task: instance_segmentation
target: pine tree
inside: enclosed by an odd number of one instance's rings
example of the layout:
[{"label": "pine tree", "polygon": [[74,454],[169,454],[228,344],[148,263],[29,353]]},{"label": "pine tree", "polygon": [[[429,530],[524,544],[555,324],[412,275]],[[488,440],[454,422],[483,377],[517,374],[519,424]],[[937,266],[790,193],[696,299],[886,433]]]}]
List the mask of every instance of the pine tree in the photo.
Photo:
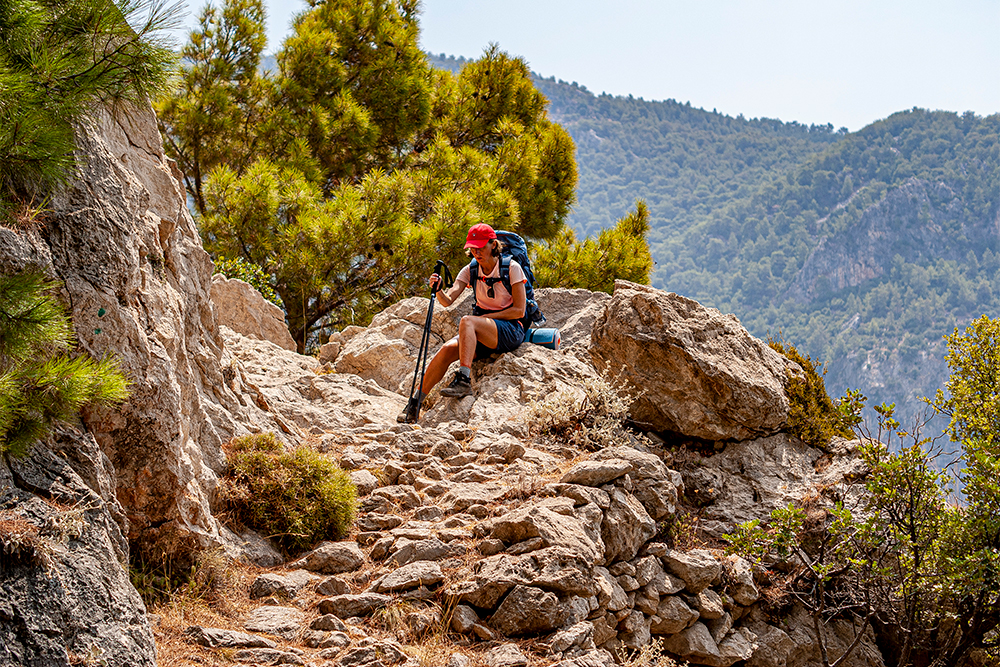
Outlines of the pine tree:
[{"label": "pine tree", "polygon": [[37,273],[0,275],[0,453],[25,456],[34,442],[45,437],[55,424],[73,421],[82,406],[90,403],[111,404],[125,399],[128,394],[128,383],[118,370],[117,362],[111,358],[96,361],[86,356],[73,356],[74,339],[70,321],[51,292],[56,286]]},{"label": "pine tree", "polygon": [[615,227],[603,230],[596,239],[588,238],[581,242],[577,241],[572,229],[566,227],[558,238],[537,248],[532,263],[539,287],[579,288],[612,293],[616,278],[647,285],[653,264],[646,239],[648,228],[648,209],[644,201],[636,200],[636,210],[618,220]]},{"label": "pine tree", "polygon": [[183,65],[178,91],[156,102],[156,111],[168,155],[176,160],[185,177],[186,190],[192,195],[196,210],[202,214],[205,208],[203,191],[206,178],[214,167],[225,164],[241,172],[259,155],[258,151],[264,147],[262,139],[265,110],[272,92],[269,79],[259,75],[261,55],[266,44],[264,7],[261,0],[230,0],[220,10],[208,4],[199,16],[199,25],[181,51]]}]

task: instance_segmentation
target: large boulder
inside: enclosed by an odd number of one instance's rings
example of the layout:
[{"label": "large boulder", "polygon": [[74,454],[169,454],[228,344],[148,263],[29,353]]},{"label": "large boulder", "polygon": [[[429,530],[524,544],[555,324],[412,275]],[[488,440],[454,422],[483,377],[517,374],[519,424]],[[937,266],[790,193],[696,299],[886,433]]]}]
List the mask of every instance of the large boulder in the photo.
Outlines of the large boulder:
[{"label": "large boulder", "polygon": [[318,374],[319,363],[315,358],[284,349],[269,341],[246,337],[222,325],[220,329],[226,346],[224,356],[227,385],[247,410],[255,407],[266,410],[269,417],[279,423],[280,432],[295,439],[307,434],[319,434],[340,429],[358,427],[372,422],[391,423],[406,404],[404,398],[356,375],[335,373]]},{"label": "large boulder", "polygon": [[421,424],[432,425],[455,421],[477,425],[482,430],[500,431],[510,426],[509,422],[520,422],[523,426],[526,413],[525,408],[532,400],[544,400],[547,396],[563,391],[583,396],[582,381],[597,376],[593,366],[579,359],[570,348],[557,351],[531,344],[523,344],[513,352],[492,356],[472,364],[473,395],[460,400],[441,397],[438,392],[441,385],[432,392],[426,403],[426,412],[422,413]]},{"label": "large boulder", "polygon": [[625,281],[616,281],[614,294],[603,316],[595,322],[590,349],[597,367],[625,380],[639,396],[632,408],[632,417],[652,430],[673,432],[705,440],[744,440],[775,433],[787,423],[789,403],[784,389],[788,372],[799,368],[748,333],[734,316],[723,314],[684,297]]},{"label": "large boulder", "polygon": [[267,340],[289,351],[296,351],[296,344],[288,330],[283,311],[279,307],[268,301],[251,285],[241,280],[228,278],[221,274],[215,274],[212,278],[210,294],[218,322],[245,336],[260,340]]},{"label": "large boulder", "polygon": [[[428,297],[411,297],[395,304],[375,316],[369,326],[353,334],[344,345],[336,359],[335,368],[338,373],[350,373],[372,380],[385,389],[404,395],[409,395],[430,301]],[[472,309],[468,290],[447,309],[435,303],[431,327],[429,357],[445,342],[456,334],[461,316]]]}]

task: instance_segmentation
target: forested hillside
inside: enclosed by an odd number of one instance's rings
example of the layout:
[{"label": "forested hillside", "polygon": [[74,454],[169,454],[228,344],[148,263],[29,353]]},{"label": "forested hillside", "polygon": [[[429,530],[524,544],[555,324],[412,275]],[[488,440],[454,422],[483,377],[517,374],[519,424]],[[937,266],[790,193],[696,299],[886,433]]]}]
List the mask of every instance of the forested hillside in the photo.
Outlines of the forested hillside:
[{"label": "forested hillside", "polygon": [[[657,102],[592,94],[583,87],[535,75],[536,85],[550,101],[549,115],[570,133],[576,144],[579,179],[577,203],[567,221],[577,230],[594,233],[640,196],[649,204],[649,241],[655,265],[651,283],[736,314],[755,336],[780,335],[814,358],[828,362],[827,388],[837,396],[849,387],[860,389],[874,401],[898,401],[902,418],[910,419],[923,408],[918,397],[933,395],[947,377],[942,336],[983,313],[994,315],[1000,305],[1000,117],[910,109],[855,132],[762,119],[732,118],[673,101]],[[443,69],[461,67],[461,59],[437,57],[431,60]]]}]

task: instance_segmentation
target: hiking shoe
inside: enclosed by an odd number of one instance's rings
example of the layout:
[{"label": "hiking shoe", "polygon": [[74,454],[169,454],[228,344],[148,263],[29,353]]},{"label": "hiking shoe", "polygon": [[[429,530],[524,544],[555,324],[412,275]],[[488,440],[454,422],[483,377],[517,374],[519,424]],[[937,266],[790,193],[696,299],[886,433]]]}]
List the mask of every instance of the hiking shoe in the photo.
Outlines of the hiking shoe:
[{"label": "hiking shoe", "polygon": [[441,395],[456,398],[464,398],[472,393],[470,378],[460,372],[456,372],[453,380],[447,388],[441,390]]},{"label": "hiking shoe", "polygon": [[411,424],[416,422],[418,416],[417,414],[418,404],[416,399],[410,398],[405,408],[396,418],[398,423],[404,423]]}]

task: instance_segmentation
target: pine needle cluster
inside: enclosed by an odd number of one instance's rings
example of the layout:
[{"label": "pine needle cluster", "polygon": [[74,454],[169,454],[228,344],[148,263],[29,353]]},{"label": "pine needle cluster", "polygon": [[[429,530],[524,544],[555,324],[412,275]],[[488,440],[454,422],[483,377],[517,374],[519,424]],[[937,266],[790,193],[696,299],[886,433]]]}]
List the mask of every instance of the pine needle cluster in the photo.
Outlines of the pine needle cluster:
[{"label": "pine needle cluster", "polygon": [[159,36],[159,31],[173,26],[179,8],[156,0],[12,0],[0,4],[0,187],[0,205],[9,210],[12,201],[44,198],[47,188],[64,180],[74,165],[74,123],[98,105],[112,109],[155,96],[165,89],[175,66],[176,57]]},{"label": "pine needle cluster", "polygon": [[113,358],[95,360],[89,357],[73,355],[74,338],[69,319],[51,292],[55,285],[36,273],[0,276],[0,453],[7,452],[15,456],[25,456],[33,443],[47,436],[55,424],[71,422],[86,404],[110,404],[122,401],[128,396],[128,384]]}]

